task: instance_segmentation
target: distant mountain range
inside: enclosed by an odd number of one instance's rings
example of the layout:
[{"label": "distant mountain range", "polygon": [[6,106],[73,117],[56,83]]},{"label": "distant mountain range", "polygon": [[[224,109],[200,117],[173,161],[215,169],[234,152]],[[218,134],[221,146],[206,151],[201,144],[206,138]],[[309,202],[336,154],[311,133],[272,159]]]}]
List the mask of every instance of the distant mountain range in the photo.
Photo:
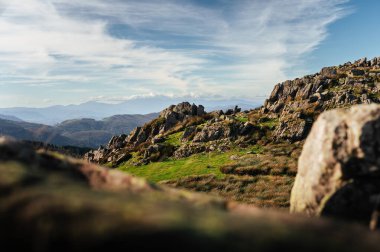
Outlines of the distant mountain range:
[{"label": "distant mountain range", "polygon": [[54,126],[26,122],[11,116],[0,116],[0,135],[4,135],[11,136],[17,139],[35,141],[62,146],[76,146],[97,148],[99,145],[103,145],[107,143],[113,135],[127,134],[134,128],[147,122],[150,121],[159,115],[155,113],[144,115],[117,115],[103,119],[98,121],[94,119],[80,119],[68,120]]},{"label": "distant mountain range", "polygon": [[[24,107],[4,108],[0,108],[0,114],[4,115],[0,118],[15,121],[20,120],[35,123],[50,125],[55,125],[66,120],[86,118],[92,118],[98,120],[118,114],[147,114],[160,111],[172,104],[177,104],[186,100],[196,104],[201,104],[206,107],[206,111],[211,111],[219,109],[226,109],[237,105],[243,109],[251,109],[263,104],[259,98],[257,101],[250,101],[238,99],[221,100],[195,99],[190,99],[183,97],[179,98],[175,98],[163,96],[156,96],[154,97],[143,97],[132,99],[116,104],[112,104],[97,102],[93,101],[77,105],[70,105],[64,106],[60,105],[42,108],[30,108]],[[6,116],[14,118],[2,118]]]}]

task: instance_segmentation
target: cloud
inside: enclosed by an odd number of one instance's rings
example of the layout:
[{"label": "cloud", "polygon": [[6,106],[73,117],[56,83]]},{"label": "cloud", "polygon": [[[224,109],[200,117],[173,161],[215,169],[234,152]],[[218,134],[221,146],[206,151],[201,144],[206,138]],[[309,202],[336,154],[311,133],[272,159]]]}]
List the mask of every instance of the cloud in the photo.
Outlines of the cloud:
[{"label": "cloud", "polygon": [[[275,0],[261,1],[257,0],[223,1],[213,5],[201,5],[194,2],[182,0],[177,1],[115,0],[104,1],[100,0],[85,1],[81,0],[20,0],[0,1],[0,82],[9,86],[3,91],[13,95],[14,88],[39,86],[50,90],[49,96],[43,99],[57,100],[53,92],[65,88],[78,100],[86,100],[86,92],[75,93],[75,90],[87,90],[89,97],[114,97],[126,92],[127,96],[172,93],[178,95],[196,94],[201,95],[241,96],[247,98],[268,93],[276,82],[287,79],[289,70],[299,65],[304,55],[314,50],[328,36],[328,25],[345,16],[349,11],[346,0]],[[33,95],[40,95],[36,91]]]}]

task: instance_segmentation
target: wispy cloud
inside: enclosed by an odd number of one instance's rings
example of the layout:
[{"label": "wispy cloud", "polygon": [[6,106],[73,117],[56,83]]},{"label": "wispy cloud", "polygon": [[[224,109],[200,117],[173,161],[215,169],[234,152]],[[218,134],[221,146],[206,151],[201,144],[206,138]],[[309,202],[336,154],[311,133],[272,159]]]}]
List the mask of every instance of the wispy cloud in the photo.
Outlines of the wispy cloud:
[{"label": "wispy cloud", "polygon": [[[177,95],[197,94],[201,95],[216,94],[224,96],[242,96],[247,98],[262,94],[267,94],[275,83],[289,77],[287,73],[291,68],[297,66],[304,55],[311,52],[327,37],[329,24],[345,16],[348,12],[345,0],[267,0],[216,1],[209,5],[201,5],[191,1],[104,0],[20,0],[0,1],[0,82],[6,86],[3,90],[11,95],[23,88],[30,88],[31,95],[40,95],[35,87],[39,86],[50,90],[41,100],[48,98],[52,101],[71,102],[85,100],[91,97],[105,96],[115,97],[124,92],[129,95],[160,94],[173,93]],[[61,96],[54,91],[62,90],[65,85],[67,92]],[[75,93],[77,89],[88,90],[87,98],[85,92]]]}]

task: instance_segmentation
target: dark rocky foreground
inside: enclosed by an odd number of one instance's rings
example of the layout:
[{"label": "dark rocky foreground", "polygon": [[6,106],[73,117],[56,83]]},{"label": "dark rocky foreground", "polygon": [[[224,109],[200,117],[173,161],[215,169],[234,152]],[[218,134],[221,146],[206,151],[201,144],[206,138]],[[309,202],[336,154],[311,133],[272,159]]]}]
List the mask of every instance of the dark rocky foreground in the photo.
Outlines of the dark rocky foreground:
[{"label": "dark rocky foreground", "polygon": [[380,238],[379,234],[369,233],[365,228],[324,220],[308,219],[304,217],[269,211],[262,211],[255,208],[236,204],[202,195],[158,186],[117,171],[104,168],[44,151],[38,152],[22,144],[1,138],[0,143],[0,243],[3,251],[102,251],[114,249],[124,249],[129,251],[164,250],[199,251],[271,251],[288,250],[323,251],[379,251]]}]

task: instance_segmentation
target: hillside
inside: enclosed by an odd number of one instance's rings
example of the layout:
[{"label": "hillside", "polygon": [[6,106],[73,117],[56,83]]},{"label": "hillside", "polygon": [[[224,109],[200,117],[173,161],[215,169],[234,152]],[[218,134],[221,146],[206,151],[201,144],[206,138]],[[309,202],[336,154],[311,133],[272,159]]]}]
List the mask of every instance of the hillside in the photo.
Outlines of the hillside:
[{"label": "hillside", "polygon": [[380,59],[376,58],[372,60],[362,59],[352,63],[349,62],[339,66],[323,68],[319,73],[277,84],[262,108],[243,112],[239,109],[206,113],[202,107],[185,103],[172,106],[161,112],[159,117],[142,127],[138,127],[128,135],[113,137],[107,146],[86,154],[88,160],[99,163],[138,175],[163,184],[221,195],[227,198],[254,204],[265,207],[288,207],[291,190],[297,170],[297,160],[301,152],[304,140],[308,134],[315,119],[324,111],[336,108],[347,108],[356,104],[379,103],[380,73]]},{"label": "hillside", "polygon": [[91,119],[78,119],[65,121],[55,126],[51,126],[21,121],[15,121],[0,119],[0,135],[10,136],[20,140],[27,140],[40,142],[62,146],[96,147],[97,146],[106,144],[112,135],[124,133],[128,133],[135,127],[143,124],[148,121],[153,119],[157,115],[153,113],[154,114],[140,115],[117,115],[98,121]]}]

